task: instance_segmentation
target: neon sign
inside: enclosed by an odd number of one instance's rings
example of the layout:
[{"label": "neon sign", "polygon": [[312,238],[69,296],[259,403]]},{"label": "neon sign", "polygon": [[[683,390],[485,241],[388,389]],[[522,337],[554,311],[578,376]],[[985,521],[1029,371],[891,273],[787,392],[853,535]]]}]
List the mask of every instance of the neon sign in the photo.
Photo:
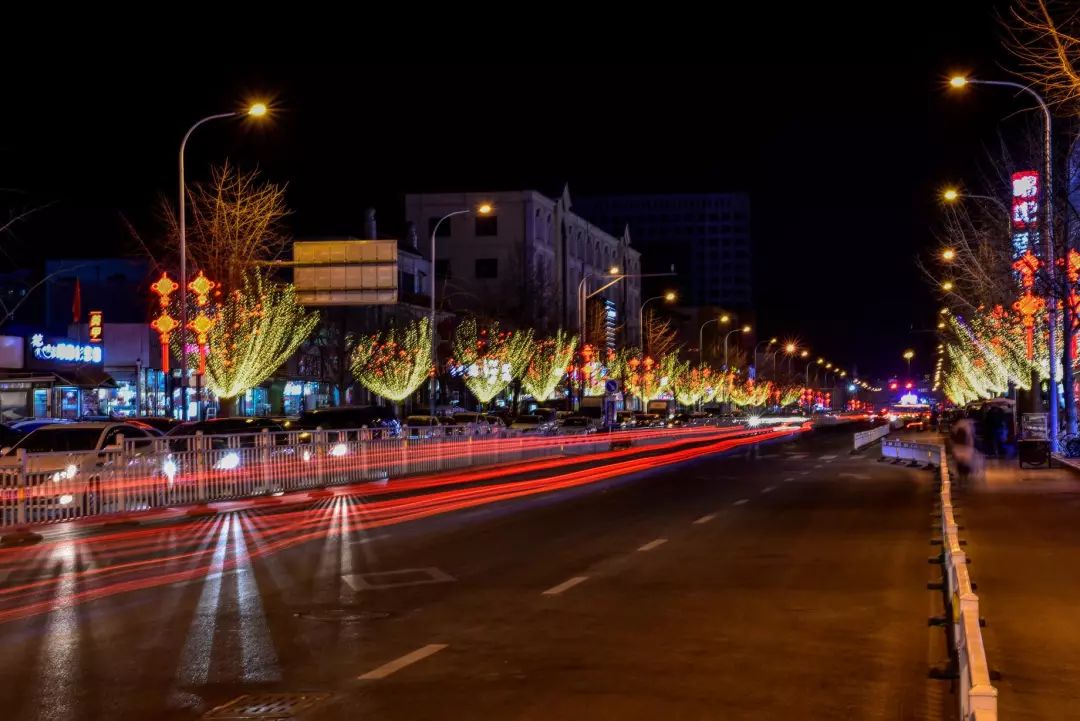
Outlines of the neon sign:
[{"label": "neon sign", "polygon": [[1037,221],[1039,186],[1039,175],[1037,171],[1029,170],[1012,173],[1012,223],[1014,230],[1023,231],[1034,225]]},{"label": "neon sign", "polygon": [[75,363],[88,363],[101,364],[103,360],[103,353],[101,345],[80,344],[64,339],[47,341],[42,334],[34,334],[29,340],[34,358],[41,360]]}]

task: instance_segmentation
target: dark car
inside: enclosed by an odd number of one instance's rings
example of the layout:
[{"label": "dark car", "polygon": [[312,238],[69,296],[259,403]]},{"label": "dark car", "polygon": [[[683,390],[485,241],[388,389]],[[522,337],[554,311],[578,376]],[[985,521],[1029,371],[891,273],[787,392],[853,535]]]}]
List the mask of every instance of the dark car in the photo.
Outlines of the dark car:
[{"label": "dark car", "polygon": [[330,430],[380,429],[395,436],[401,428],[393,409],[380,406],[340,406],[304,411],[296,422],[298,427],[307,430],[319,429]]},{"label": "dark car", "polygon": [[[260,434],[264,428],[270,433],[280,433],[284,430],[280,424],[272,419],[259,417],[227,417],[182,423],[171,429],[166,435],[170,437],[183,437],[194,436],[200,432],[204,435],[213,437],[210,447],[214,449],[228,447],[230,444],[226,436],[245,434]],[[244,446],[255,446],[254,435],[249,435],[239,445]],[[177,441],[172,444],[174,450],[181,450],[185,441]],[[284,443],[286,439],[278,436],[278,443]]]},{"label": "dark car", "polygon": [[182,422],[177,419],[165,416],[158,417],[154,416],[140,416],[128,420],[137,422],[155,428],[163,433],[167,433]]}]

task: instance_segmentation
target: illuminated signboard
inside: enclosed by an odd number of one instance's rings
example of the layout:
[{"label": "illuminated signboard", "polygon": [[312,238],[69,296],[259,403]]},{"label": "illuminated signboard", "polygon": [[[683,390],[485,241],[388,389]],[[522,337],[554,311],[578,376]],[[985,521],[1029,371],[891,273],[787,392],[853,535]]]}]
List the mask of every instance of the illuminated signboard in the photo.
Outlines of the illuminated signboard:
[{"label": "illuminated signboard", "polygon": [[90,311],[88,317],[89,339],[90,343],[99,344],[103,342],[103,315],[102,311]]},{"label": "illuminated signboard", "polygon": [[1023,231],[1034,225],[1037,221],[1039,186],[1039,175],[1037,171],[1030,170],[1013,173],[1012,178],[1012,224],[1015,231]]},{"label": "illuminated signboard", "polygon": [[42,334],[34,334],[29,341],[34,359],[70,363],[84,363],[101,364],[103,360],[103,351],[101,345],[81,344],[65,339],[45,339]]}]

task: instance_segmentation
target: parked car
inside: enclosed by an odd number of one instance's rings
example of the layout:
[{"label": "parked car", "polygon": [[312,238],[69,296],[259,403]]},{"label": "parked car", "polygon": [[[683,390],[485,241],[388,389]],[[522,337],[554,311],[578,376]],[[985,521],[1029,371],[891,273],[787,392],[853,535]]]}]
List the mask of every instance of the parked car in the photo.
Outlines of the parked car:
[{"label": "parked car", "polygon": [[624,429],[630,429],[635,427],[636,425],[635,413],[631,411],[619,411],[616,413],[615,422],[617,428]]},{"label": "parked car", "polygon": [[0,423],[0,447],[6,447],[14,445],[25,434],[14,428],[12,425],[4,423]]},{"label": "parked car", "polygon": [[521,415],[516,418],[510,426],[511,429],[518,430],[529,433],[536,433],[541,434],[550,432],[554,430],[554,422],[538,415]]},{"label": "parked car", "polygon": [[653,413],[634,412],[635,427],[640,428],[661,428],[665,426],[665,421],[660,415]]},{"label": "parked car", "polygon": [[138,416],[140,417],[130,419],[130,422],[137,422],[154,428],[163,433],[167,433],[173,428],[181,424],[180,420],[171,417],[163,416]]},{"label": "parked car", "polygon": [[36,429],[51,425],[71,423],[72,421],[68,419],[50,418],[36,418],[12,422],[11,427],[15,430],[25,435],[30,433]]},{"label": "parked car", "polygon": [[593,419],[585,416],[569,416],[558,420],[558,433],[567,435],[576,434],[590,434],[596,432],[597,428],[594,424]]},{"label": "parked car", "polygon": [[[236,446],[245,447],[254,447],[256,443],[254,434],[260,434],[264,428],[271,433],[281,433],[285,429],[273,419],[262,417],[225,417],[196,421],[184,422],[171,429],[166,435],[175,439],[169,446],[175,451],[187,450],[189,442],[186,438],[201,433],[205,436],[209,436],[209,449],[219,449]],[[230,441],[228,436],[244,435],[238,442]],[[276,442],[280,445],[287,443],[287,439],[281,436],[276,438]]]},{"label": "parked car", "polygon": [[378,406],[340,406],[304,411],[298,418],[297,425],[306,430],[314,430],[318,428],[329,430],[378,429],[396,436],[401,427],[392,408]]},{"label": "parked car", "polygon": [[[152,437],[148,431],[128,423],[83,422],[47,425],[30,432],[11,447],[0,449],[0,472],[19,467],[18,451],[27,451],[27,470],[31,484],[38,484],[41,490],[35,492],[35,497],[51,510],[67,513],[86,513],[94,500],[100,496],[100,474],[104,468],[118,461],[122,440],[134,440],[135,457],[125,459],[129,464],[142,462],[140,450],[149,448]],[[146,456],[152,463],[155,456]]]}]

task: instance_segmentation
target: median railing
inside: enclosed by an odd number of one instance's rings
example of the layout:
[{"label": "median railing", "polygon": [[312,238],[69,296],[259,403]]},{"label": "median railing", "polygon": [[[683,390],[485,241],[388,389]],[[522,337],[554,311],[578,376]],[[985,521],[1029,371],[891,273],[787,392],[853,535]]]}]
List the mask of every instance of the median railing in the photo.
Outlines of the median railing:
[{"label": "median railing", "polygon": [[[992,686],[980,627],[979,600],[973,589],[969,573],[966,554],[961,546],[953,509],[950,478],[947,463],[940,463],[941,487],[940,493],[943,558],[947,588],[947,609],[951,616],[951,638],[958,665],[960,720],[965,721],[997,721],[997,689]],[[935,449],[939,458],[945,458],[944,447],[936,444]]]},{"label": "median railing", "polygon": [[854,434],[854,450],[857,451],[870,445],[889,434],[890,428],[889,424],[884,424],[865,431],[858,432]]},{"label": "median railing", "polygon": [[66,521],[79,518],[144,511],[150,509],[281,494],[287,492],[374,481],[559,456],[592,454],[630,447],[646,447],[673,441],[715,440],[776,432],[774,428],[717,427],[708,425],[680,428],[651,428],[575,435],[531,434],[479,424],[441,428],[407,428],[394,435],[378,429],[323,430],[129,439],[102,452],[17,453],[0,459],[0,529]]}]

